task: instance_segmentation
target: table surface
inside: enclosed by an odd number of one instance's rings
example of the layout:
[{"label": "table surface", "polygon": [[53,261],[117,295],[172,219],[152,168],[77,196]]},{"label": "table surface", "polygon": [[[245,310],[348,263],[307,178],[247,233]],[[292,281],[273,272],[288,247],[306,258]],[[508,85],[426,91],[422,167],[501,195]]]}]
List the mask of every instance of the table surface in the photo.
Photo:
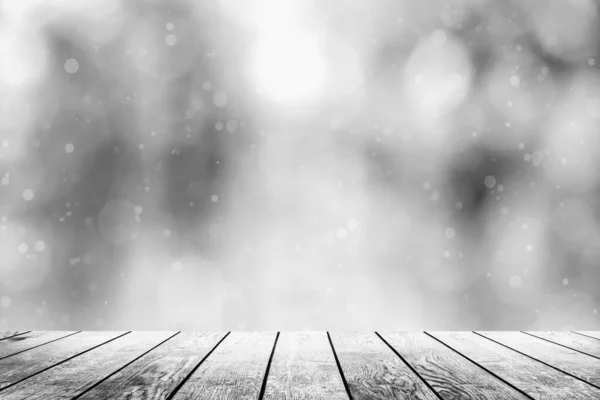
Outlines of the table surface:
[{"label": "table surface", "polygon": [[387,332],[357,333],[319,332],[187,332],[145,331],[28,331],[24,332],[0,332],[0,399],[17,399],[382,399],[600,399],[600,332],[522,332],[514,331],[442,332]]}]

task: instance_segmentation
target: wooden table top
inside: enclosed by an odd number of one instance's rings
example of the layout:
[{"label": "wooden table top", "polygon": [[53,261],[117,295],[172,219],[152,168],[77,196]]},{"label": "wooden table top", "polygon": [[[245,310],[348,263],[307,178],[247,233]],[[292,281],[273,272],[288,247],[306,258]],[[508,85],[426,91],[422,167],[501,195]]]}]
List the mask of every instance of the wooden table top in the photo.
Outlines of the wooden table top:
[{"label": "wooden table top", "polygon": [[364,333],[304,332],[261,332],[61,331],[29,332],[0,332],[0,398],[4,400],[21,399],[335,399],[582,399],[600,399],[600,332],[386,332]]}]

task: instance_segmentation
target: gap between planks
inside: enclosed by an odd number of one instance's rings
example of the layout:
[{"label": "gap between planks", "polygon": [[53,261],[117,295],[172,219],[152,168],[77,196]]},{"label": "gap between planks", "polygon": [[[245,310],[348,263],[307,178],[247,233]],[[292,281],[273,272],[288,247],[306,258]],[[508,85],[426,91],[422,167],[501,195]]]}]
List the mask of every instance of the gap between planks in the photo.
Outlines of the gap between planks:
[{"label": "gap between planks", "polygon": [[374,334],[386,345],[393,351],[410,370],[424,383],[429,390],[437,396],[440,400],[444,400],[434,388],[430,385],[428,381],[423,378],[416,370],[413,366],[409,364],[399,352],[389,343],[377,332]]},{"label": "gap between planks", "polygon": [[201,365],[217,348],[226,338],[230,335],[231,331],[228,331],[202,359],[198,363],[186,376],[175,388],[172,392],[165,400],[171,400],[175,397],[177,393],[185,384],[195,372]]},{"label": "gap between planks", "polygon": [[353,397],[343,371],[342,367],[340,363],[331,338],[329,331],[326,331],[329,343],[331,347],[338,370],[341,376],[342,381],[347,394],[350,400],[353,400]]},{"label": "gap between planks", "polygon": [[100,380],[91,386],[74,397],[72,400],[75,400],[80,398],[107,380],[114,375],[118,373],[136,361],[157,348],[182,332],[179,331],[174,334],[156,345],[142,354],[132,360]]},{"label": "gap between planks", "polygon": [[537,339],[540,339],[548,342],[568,349],[579,353],[585,355],[595,358],[599,360],[600,360],[600,357],[594,355],[577,349],[554,341],[543,337],[542,336],[538,336],[528,332],[522,331],[520,331],[520,332],[533,337]]},{"label": "gap between planks", "polygon": [[513,351],[514,351],[531,359],[554,369],[562,373],[571,377],[594,387],[600,389],[600,387],[581,378],[562,369],[550,364],[540,360],[534,357],[522,352],[502,343],[491,338],[481,334],[475,331],[471,331],[479,336],[498,344]]},{"label": "gap between planks", "polygon": [[464,358],[480,368],[490,375],[496,378],[508,386],[514,389],[526,397],[533,400],[535,399],[529,395],[525,392],[519,388],[508,382],[508,381],[494,373],[490,370],[470,358],[456,349],[445,343],[441,340],[427,332],[423,332],[428,336],[437,341],[446,347],[455,352]]}]

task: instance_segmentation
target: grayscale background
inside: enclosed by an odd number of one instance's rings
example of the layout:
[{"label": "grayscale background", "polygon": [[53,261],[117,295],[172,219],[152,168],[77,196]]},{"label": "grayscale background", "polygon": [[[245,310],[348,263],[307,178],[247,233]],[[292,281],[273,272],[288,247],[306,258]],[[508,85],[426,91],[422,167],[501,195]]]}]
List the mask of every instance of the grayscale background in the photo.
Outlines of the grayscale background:
[{"label": "grayscale background", "polygon": [[0,0],[0,329],[600,329],[600,58],[599,6],[592,0],[378,0],[177,0]]}]

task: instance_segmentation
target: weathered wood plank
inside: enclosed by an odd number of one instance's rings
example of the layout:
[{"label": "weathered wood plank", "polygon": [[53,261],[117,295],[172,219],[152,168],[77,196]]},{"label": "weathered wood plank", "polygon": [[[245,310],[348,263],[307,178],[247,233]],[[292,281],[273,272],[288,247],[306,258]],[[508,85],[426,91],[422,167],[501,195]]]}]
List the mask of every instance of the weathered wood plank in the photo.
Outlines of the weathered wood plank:
[{"label": "weathered wood plank", "polygon": [[82,332],[71,336],[67,337],[55,342],[0,360],[0,390],[4,390],[8,387],[57,364],[107,342],[127,333],[128,332]]},{"label": "weathered wood plank", "polygon": [[555,367],[565,372],[573,375],[600,388],[600,362],[596,359],[589,356],[520,332],[478,332],[477,333],[547,364]]},{"label": "weathered wood plank", "polygon": [[128,399],[165,399],[220,341],[226,333],[196,333],[190,332],[177,335],[139,359],[86,393],[76,399],[81,400]]},{"label": "weathered wood plank", "polygon": [[77,333],[77,331],[39,331],[35,332],[30,332],[9,338],[1,342],[0,343],[0,359],[14,355],[43,345]]},{"label": "weathered wood plank", "polygon": [[2,392],[1,396],[3,400],[15,400],[22,399],[37,400],[54,399],[58,400],[71,399],[84,391],[167,339],[173,336],[177,332],[150,332],[133,332],[118,339],[110,342],[15,385]]},{"label": "weathered wood plank", "polygon": [[280,334],[272,362],[266,386],[264,399],[320,399],[334,400],[339,399],[347,400],[348,397],[327,336],[325,332],[287,332]]},{"label": "weathered wood plank", "polygon": [[364,334],[335,334],[330,334],[333,345],[351,393],[354,400],[387,399],[421,399],[434,400],[438,398],[432,390],[378,337],[374,333]]},{"label": "weathered wood plank", "polygon": [[504,399],[508,400],[527,399],[529,398],[487,372],[461,355],[423,333],[394,332],[381,335],[434,389],[443,399],[476,399],[481,400],[486,399],[495,400]]},{"label": "weathered wood plank", "polygon": [[25,333],[27,333],[30,331],[2,331],[4,332],[0,332],[0,341],[2,341],[6,339],[11,338],[15,336],[21,335]]},{"label": "weathered wood plank", "polygon": [[174,397],[175,400],[188,399],[218,400],[232,399],[258,399],[268,361],[276,336],[276,332],[232,332],[199,367],[189,378],[185,384],[179,389]]},{"label": "weathered wood plank", "polygon": [[539,332],[527,332],[526,333],[570,348],[595,357],[600,359],[600,340],[584,336],[571,332]]},{"label": "weathered wood plank", "polygon": [[583,335],[600,340],[600,331],[578,331],[574,333],[577,333]]},{"label": "weathered wood plank", "polygon": [[590,385],[493,342],[471,332],[428,332],[433,336],[488,370],[529,395],[535,399],[544,400],[558,400],[562,399],[581,400],[586,400],[594,398],[600,398],[600,390]]}]

